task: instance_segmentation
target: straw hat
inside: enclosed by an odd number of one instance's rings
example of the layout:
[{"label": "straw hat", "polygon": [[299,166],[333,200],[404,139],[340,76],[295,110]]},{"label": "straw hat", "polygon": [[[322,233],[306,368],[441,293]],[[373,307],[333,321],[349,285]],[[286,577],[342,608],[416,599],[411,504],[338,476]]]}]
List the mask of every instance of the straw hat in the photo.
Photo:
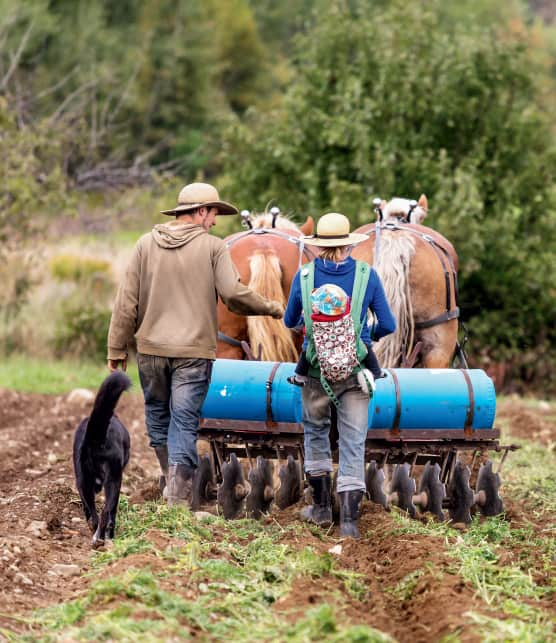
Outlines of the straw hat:
[{"label": "straw hat", "polygon": [[218,214],[225,215],[238,213],[238,209],[231,204],[220,200],[218,192],[214,186],[206,183],[192,183],[183,187],[178,196],[178,205],[172,209],[161,211],[165,215],[174,215],[187,212],[202,207],[214,207],[218,208]]},{"label": "straw hat", "polygon": [[317,223],[317,232],[313,235],[303,237],[303,241],[309,245],[324,247],[334,247],[357,244],[368,239],[368,235],[357,233],[350,233],[350,224],[349,220],[345,215],[338,213],[329,213],[322,216]]}]

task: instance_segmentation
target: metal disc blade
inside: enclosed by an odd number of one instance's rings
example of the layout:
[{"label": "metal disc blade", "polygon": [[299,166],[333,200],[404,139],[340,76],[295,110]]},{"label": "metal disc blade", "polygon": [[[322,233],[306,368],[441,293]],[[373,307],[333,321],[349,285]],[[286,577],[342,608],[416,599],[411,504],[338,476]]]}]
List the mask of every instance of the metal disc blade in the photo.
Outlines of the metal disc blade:
[{"label": "metal disc blade", "polygon": [[237,517],[241,511],[244,503],[244,498],[246,494],[246,486],[241,465],[238,460],[236,455],[232,452],[229,462],[223,464],[222,469],[222,474],[223,480],[218,489],[217,498],[220,507],[225,518],[230,519]]},{"label": "metal disc blade", "polygon": [[381,505],[386,509],[388,506],[388,501],[386,493],[384,491],[385,474],[383,469],[378,467],[376,461],[372,460],[367,467],[366,476],[366,487],[371,501]]},{"label": "metal disc blade", "polygon": [[392,477],[391,491],[397,493],[398,497],[397,506],[402,509],[408,512],[411,517],[415,517],[416,513],[416,509],[413,503],[413,495],[415,494],[416,484],[414,480],[409,475],[410,467],[409,463],[397,464]]},{"label": "metal disc blade", "polygon": [[200,460],[193,480],[192,499],[192,509],[197,510],[204,504],[211,500],[211,493],[214,488],[214,479],[212,465],[209,456],[203,456]]},{"label": "metal disc blade", "polygon": [[281,465],[278,474],[280,481],[280,486],[275,495],[275,502],[280,509],[284,509],[294,504],[300,499],[301,493],[301,480],[300,467],[293,457],[290,454],[287,459],[287,463]]},{"label": "metal disc blade", "polygon": [[420,508],[423,512],[427,511],[431,513],[441,521],[446,521],[446,516],[442,509],[442,505],[443,501],[446,496],[446,491],[445,486],[440,480],[440,473],[441,469],[438,463],[435,463],[433,467],[430,462],[427,462],[422,473],[419,484],[419,493],[424,492],[427,494],[428,503]]},{"label": "metal disc blade", "polygon": [[250,491],[246,499],[246,506],[248,515],[253,518],[258,519],[263,513],[267,513],[274,498],[273,479],[273,466],[271,462],[261,456],[257,456],[256,466],[249,471],[248,479],[250,484]]},{"label": "metal disc blade", "polygon": [[485,503],[479,506],[481,514],[485,516],[494,516],[503,513],[504,509],[503,503],[498,493],[501,482],[499,474],[492,471],[493,464],[490,460],[481,466],[478,474],[476,488],[477,493],[483,491],[485,495]]},{"label": "metal disc blade", "polygon": [[451,520],[455,523],[462,523],[469,524],[472,519],[470,511],[474,503],[474,495],[469,483],[470,473],[470,469],[460,461],[457,461],[448,486],[449,490],[450,507],[449,512]]}]

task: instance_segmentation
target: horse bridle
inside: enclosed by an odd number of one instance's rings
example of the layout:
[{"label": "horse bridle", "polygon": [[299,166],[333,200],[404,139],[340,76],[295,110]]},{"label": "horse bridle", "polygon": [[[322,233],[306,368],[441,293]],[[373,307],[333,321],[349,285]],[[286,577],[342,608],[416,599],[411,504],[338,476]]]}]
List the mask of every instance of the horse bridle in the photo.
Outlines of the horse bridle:
[{"label": "horse bridle", "polygon": [[[254,234],[258,235],[267,234],[279,237],[289,242],[293,243],[299,247],[299,266],[301,267],[303,255],[309,262],[315,257],[314,253],[306,248],[302,239],[283,232],[274,227],[276,217],[273,212],[273,228],[253,228],[251,227],[247,230],[238,234],[226,242],[226,248],[230,248],[243,238]],[[238,340],[218,331],[217,338],[221,341],[235,347],[241,348],[249,359],[257,361],[257,359],[248,343],[243,340]],[[260,360],[260,351],[261,347],[259,347],[259,355],[258,359]]]}]

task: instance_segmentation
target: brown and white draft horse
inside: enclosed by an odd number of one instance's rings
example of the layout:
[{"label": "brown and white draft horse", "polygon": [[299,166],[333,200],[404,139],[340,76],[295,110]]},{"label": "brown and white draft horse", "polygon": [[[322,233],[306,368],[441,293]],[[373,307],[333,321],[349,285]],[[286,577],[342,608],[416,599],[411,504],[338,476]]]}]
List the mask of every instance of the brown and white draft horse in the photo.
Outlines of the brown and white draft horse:
[{"label": "brown and white draft horse", "polygon": [[[247,219],[249,229],[229,236],[225,239],[242,282],[265,297],[286,304],[293,278],[300,265],[314,258],[313,250],[302,245],[301,236],[313,234],[314,221],[310,216],[300,228],[287,218],[272,211]],[[271,361],[288,362],[297,361],[302,339],[284,326],[283,322],[266,316],[239,316],[229,311],[219,299],[218,306],[218,319],[219,333],[217,347],[217,357],[231,359],[253,358]]]},{"label": "brown and white draft horse", "polygon": [[363,260],[374,266],[381,278],[390,305],[398,326],[395,333],[380,340],[374,347],[379,361],[384,368],[418,365],[427,368],[447,368],[451,366],[457,343],[459,309],[457,305],[457,280],[458,258],[452,244],[439,233],[425,226],[407,222],[414,220],[423,221],[428,207],[426,196],[422,195],[418,202],[397,198],[387,203],[383,202],[377,208],[379,218],[376,224],[367,224],[354,231],[369,234],[369,240],[358,244],[351,253],[354,258]]}]

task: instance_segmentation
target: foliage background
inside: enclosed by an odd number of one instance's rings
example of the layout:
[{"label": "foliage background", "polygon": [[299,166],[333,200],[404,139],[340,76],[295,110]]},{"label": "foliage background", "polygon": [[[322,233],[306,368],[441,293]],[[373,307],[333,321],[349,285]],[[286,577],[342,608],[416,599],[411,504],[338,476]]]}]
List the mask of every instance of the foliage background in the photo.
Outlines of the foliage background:
[{"label": "foliage background", "polygon": [[[236,199],[241,208],[261,210],[272,200],[299,220],[333,209],[345,212],[356,226],[372,219],[371,198],[427,194],[431,210],[426,222],[452,240],[460,255],[462,311],[471,333],[473,364],[502,363],[509,386],[533,385],[549,391],[556,389],[555,183],[556,31],[551,4],[518,0],[463,0],[457,4],[433,0],[353,0],[231,1],[41,0],[31,3],[0,0],[0,171],[4,179],[0,197],[1,271],[5,273],[0,290],[3,353],[102,355],[102,337],[118,268],[60,280],[50,260],[65,251],[65,261],[78,265],[86,245],[93,259],[116,261],[132,239],[151,224],[160,205],[173,202],[179,185],[201,177],[216,183],[227,199]],[[73,260],[62,247],[64,239],[83,233]],[[110,232],[110,244],[88,246],[92,234]],[[45,315],[40,329],[33,321],[39,308]]]}]

